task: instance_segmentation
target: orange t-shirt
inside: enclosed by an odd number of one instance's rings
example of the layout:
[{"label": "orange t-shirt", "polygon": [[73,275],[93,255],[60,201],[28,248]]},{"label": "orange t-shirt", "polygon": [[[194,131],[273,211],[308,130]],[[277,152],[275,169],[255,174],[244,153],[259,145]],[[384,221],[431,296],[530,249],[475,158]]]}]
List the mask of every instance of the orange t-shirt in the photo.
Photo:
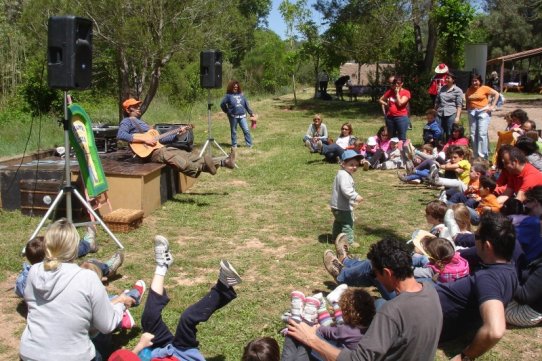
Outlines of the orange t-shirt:
[{"label": "orange t-shirt", "polygon": [[467,103],[467,109],[480,109],[488,105],[489,101],[489,96],[493,89],[487,86],[483,85],[478,88],[475,91],[473,87],[469,87],[465,95]]}]

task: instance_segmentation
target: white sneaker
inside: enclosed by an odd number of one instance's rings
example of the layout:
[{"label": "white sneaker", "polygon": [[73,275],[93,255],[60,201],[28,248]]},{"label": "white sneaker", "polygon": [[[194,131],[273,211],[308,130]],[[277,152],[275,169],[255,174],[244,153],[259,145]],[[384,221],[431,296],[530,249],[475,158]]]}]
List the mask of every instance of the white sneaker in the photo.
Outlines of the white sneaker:
[{"label": "white sneaker", "polygon": [[234,286],[242,282],[241,277],[229,262],[225,260],[221,260],[220,264],[220,268],[219,277],[220,282],[229,287]]},{"label": "white sneaker", "polygon": [[155,254],[155,260],[157,265],[169,267],[173,262],[173,257],[170,252],[169,248],[169,244],[168,240],[164,237],[160,235],[156,235],[154,239],[155,244],[154,248]]}]

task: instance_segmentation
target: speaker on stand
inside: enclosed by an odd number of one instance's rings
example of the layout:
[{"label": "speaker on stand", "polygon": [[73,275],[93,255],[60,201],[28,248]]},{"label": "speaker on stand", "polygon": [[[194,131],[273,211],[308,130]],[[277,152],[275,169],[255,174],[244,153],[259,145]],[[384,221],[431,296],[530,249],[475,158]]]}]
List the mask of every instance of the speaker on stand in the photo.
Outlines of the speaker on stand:
[{"label": "speaker on stand", "polygon": [[[211,106],[212,106],[210,93],[210,89],[222,87],[222,52],[218,50],[205,50],[200,53],[200,83],[201,87],[208,90],[208,101],[207,105],[208,115],[208,128],[207,139],[199,154],[200,158],[204,154],[207,148],[210,144],[214,144],[226,157],[228,155],[212,136]],[[213,155],[210,146],[208,149],[211,156]]]},{"label": "speaker on stand", "polygon": [[124,247],[103,221],[96,213],[93,208],[71,183],[69,131],[72,125],[69,118],[68,108],[69,100],[68,89],[88,89],[91,85],[92,61],[92,20],[74,16],[54,16],[49,18],[48,25],[48,83],[50,88],[60,89],[64,90],[64,116],[63,120],[65,157],[65,185],[59,192],[29,239],[35,238],[49,217],[59,204],[64,196],[66,201],[66,218],[73,223],[72,195],[75,195],[86,209],[104,229],[109,236],[116,242],[120,249],[124,249]]}]

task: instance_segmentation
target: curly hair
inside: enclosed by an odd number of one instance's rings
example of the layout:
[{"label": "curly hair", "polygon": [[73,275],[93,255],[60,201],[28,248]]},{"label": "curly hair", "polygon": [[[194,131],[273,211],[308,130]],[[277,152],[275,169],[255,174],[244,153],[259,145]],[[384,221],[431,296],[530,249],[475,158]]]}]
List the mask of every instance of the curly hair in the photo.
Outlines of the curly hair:
[{"label": "curly hair", "polygon": [[226,93],[229,94],[234,94],[234,90],[233,89],[236,84],[238,87],[238,93],[240,94],[242,93],[242,89],[240,83],[236,80],[230,80],[229,84],[228,82]]},{"label": "curly hair", "polygon": [[370,294],[362,288],[352,287],[348,287],[343,293],[340,298],[339,303],[344,321],[347,325],[360,328],[369,326],[376,312],[374,300]]},{"label": "curly hair", "polygon": [[396,239],[391,239],[387,238],[379,241],[379,242],[372,244],[366,257],[371,261],[372,268],[382,273],[386,267],[392,271],[396,279],[401,281],[413,276],[412,259],[411,253],[413,252],[412,246]]},{"label": "curly hair", "polygon": [[280,361],[280,349],[278,344],[276,340],[270,337],[264,337],[250,341],[246,346],[245,346],[241,361]]}]

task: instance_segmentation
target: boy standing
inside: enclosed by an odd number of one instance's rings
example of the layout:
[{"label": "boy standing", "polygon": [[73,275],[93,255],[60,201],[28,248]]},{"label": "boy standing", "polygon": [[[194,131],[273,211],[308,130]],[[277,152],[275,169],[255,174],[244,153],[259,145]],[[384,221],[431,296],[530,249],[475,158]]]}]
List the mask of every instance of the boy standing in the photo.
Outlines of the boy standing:
[{"label": "boy standing", "polygon": [[341,233],[346,233],[350,247],[355,247],[359,245],[354,243],[354,215],[353,210],[354,206],[360,203],[364,199],[354,190],[354,182],[352,174],[357,171],[363,156],[352,150],[346,150],[342,155],[341,169],[338,171],[333,184],[330,205],[334,218],[332,233],[332,239],[335,239]]}]

